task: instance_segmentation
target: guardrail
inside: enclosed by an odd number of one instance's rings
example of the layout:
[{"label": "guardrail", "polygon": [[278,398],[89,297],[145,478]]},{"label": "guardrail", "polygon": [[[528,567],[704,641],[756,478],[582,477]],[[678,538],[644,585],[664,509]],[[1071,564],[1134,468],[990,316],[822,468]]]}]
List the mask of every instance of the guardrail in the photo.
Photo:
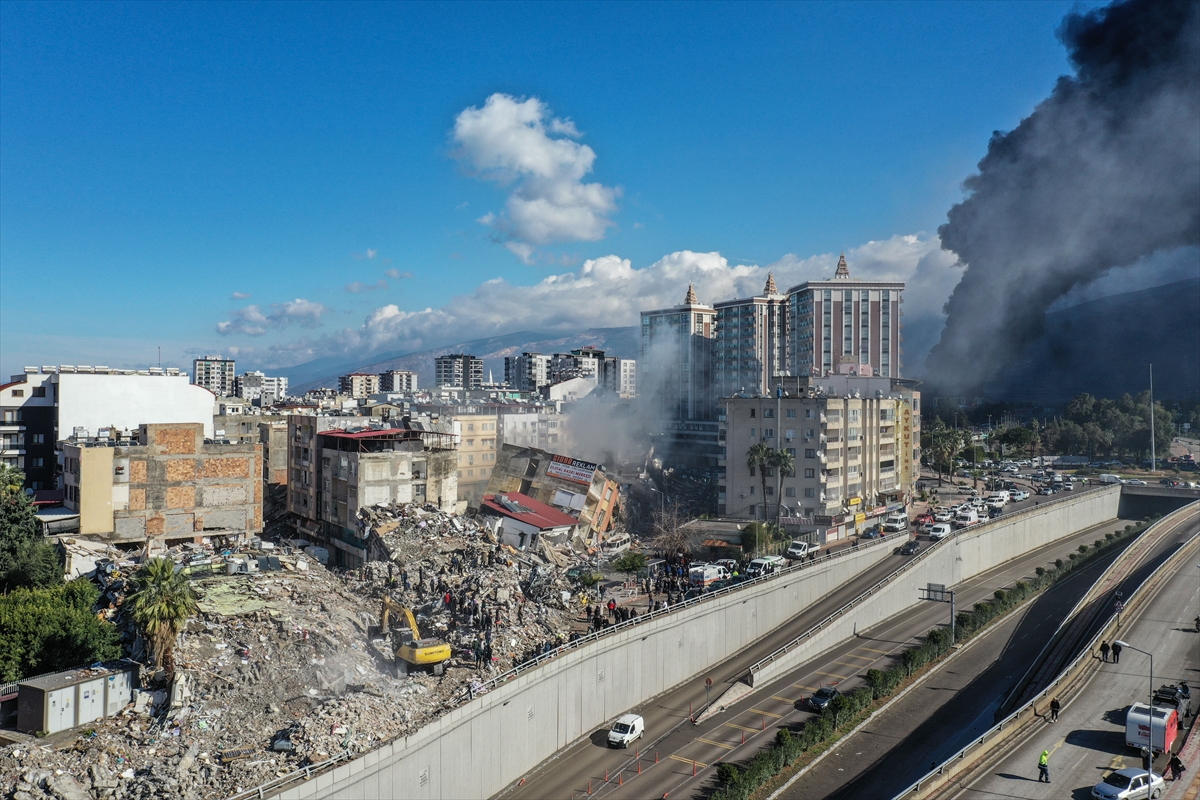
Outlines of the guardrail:
[{"label": "guardrail", "polygon": [[[804,562],[788,567],[773,575],[752,579],[686,600],[665,610],[658,610],[587,635],[558,647],[520,664],[489,680],[477,689],[468,686],[460,702],[467,702],[561,655],[621,631],[628,630],[648,620],[659,619],[680,609],[693,606],[768,581],[796,575],[806,569],[871,548],[909,538],[910,530],[860,542],[857,548],[849,547],[824,555],[811,562]],[[267,792],[273,792],[297,781],[308,780],[314,775],[352,756],[348,750],[330,759],[304,767],[227,798],[227,800],[248,800],[252,798],[265,798]],[[963,529],[973,532],[990,523],[1007,522],[1019,516],[1034,512],[1039,512],[1055,504],[1068,502],[1084,496],[1109,490],[1114,487],[1106,486],[1083,491],[1067,497],[1059,498]],[[924,556],[920,555],[889,576],[885,580],[910,567]],[[932,552],[935,547],[960,535],[961,530],[923,552]],[[880,584],[867,591],[871,593],[879,588]]]},{"label": "guardrail", "polygon": [[[1111,620],[1100,629],[1077,656],[1059,675],[1035,696],[976,739],[959,749],[956,754],[935,767],[897,794],[893,800],[901,800],[942,778],[942,783],[949,783],[950,779],[948,773],[955,762],[963,762],[963,770],[975,763],[965,761],[969,752],[988,746],[993,747],[1019,729],[1013,726],[1032,710],[1035,716],[1038,703],[1073,683],[1094,658],[1093,654],[1099,643],[1111,637],[1109,629],[1116,620]],[[1200,539],[1200,534],[1194,536],[1158,567],[1135,589],[1126,606],[1126,613],[1140,608],[1147,600],[1147,588],[1152,586],[1155,593],[1158,588],[1157,584],[1164,574],[1177,568],[1179,562],[1191,557],[1188,549]],[[1186,507],[1193,516],[1200,510],[1194,503]],[[1010,728],[1008,734],[1001,736],[1006,728]],[[1164,524],[1166,518],[1154,524]]]}]

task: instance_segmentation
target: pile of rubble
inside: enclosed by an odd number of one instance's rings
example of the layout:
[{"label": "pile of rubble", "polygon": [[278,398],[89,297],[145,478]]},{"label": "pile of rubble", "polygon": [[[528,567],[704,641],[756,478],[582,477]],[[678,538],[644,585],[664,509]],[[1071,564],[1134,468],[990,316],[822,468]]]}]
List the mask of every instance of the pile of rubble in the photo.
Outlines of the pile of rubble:
[{"label": "pile of rubble", "polygon": [[[119,715],[41,740],[0,748],[0,786],[15,787],[16,800],[107,798],[119,800],[172,796],[185,800],[226,797],[348,750],[355,755],[412,733],[462,702],[489,677],[584,630],[584,600],[559,565],[580,561],[567,551],[518,552],[497,543],[484,523],[413,505],[365,510],[362,515],[376,560],[344,574],[328,570],[314,560],[280,547],[258,572],[196,579],[201,612],[190,621],[176,651],[177,679],[170,689],[137,692],[136,701]],[[449,643],[453,652],[442,675],[407,670],[378,624],[384,595],[413,610],[422,636]]]}]

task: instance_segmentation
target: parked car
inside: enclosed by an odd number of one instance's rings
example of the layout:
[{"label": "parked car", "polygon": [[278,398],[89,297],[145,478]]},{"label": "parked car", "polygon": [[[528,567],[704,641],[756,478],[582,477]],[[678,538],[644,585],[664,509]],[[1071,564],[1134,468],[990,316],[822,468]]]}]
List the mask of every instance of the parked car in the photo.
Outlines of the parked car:
[{"label": "parked car", "polygon": [[877,526],[875,526],[864,531],[859,538],[869,540],[879,538],[883,535]]},{"label": "parked car", "polygon": [[917,554],[920,550],[920,543],[916,540],[910,540],[900,547],[897,551],[899,555],[906,556]]},{"label": "parked car", "polygon": [[819,713],[823,712],[832,700],[840,695],[839,690],[834,687],[823,686],[819,688],[818,691],[808,698],[806,704],[810,710]]},{"label": "parked car", "polygon": [[1161,775],[1150,773],[1148,778],[1146,770],[1139,768],[1124,768],[1111,773],[1092,788],[1091,796],[1096,800],[1141,800],[1145,798],[1159,798],[1165,789],[1165,782]]}]

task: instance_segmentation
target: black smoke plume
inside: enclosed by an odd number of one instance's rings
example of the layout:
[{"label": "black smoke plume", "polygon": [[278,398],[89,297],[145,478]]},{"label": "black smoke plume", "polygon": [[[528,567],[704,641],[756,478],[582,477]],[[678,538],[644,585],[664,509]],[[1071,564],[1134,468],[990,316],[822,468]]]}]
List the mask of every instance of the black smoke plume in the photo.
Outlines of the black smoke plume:
[{"label": "black smoke plume", "polygon": [[[994,134],[977,173],[964,182],[968,197],[949,211],[948,222],[939,229],[943,248],[955,252],[966,271],[946,304],[947,326],[927,362],[930,380],[941,389],[964,390],[984,384],[1043,332],[1046,308],[1073,287],[1087,284],[1113,268],[1133,264],[1145,255],[1200,244],[1200,2],[1180,0],[1130,0],[1066,17],[1059,31],[1077,74],[1060,78],[1051,95],[1011,132]],[[1144,324],[1166,324],[1169,320],[1145,320]]]}]

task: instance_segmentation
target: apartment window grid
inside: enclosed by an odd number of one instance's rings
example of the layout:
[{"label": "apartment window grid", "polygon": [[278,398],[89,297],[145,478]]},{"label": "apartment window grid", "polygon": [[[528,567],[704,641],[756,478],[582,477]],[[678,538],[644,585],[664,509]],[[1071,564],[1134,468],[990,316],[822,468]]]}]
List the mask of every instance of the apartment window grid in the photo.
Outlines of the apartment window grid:
[{"label": "apartment window grid", "polygon": [[823,332],[822,341],[823,352],[822,357],[823,369],[832,370],[832,290],[823,290],[822,323]]},{"label": "apartment window grid", "polygon": [[853,292],[849,290],[842,292],[843,342],[843,356],[849,357],[853,354],[854,329],[853,324],[854,309]]},{"label": "apartment window grid", "polygon": [[890,352],[891,294],[890,290],[882,290],[880,309],[881,313],[880,322],[881,339],[880,344],[880,367],[881,375],[890,376]]},{"label": "apartment window grid", "polygon": [[870,317],[869,292],[864,290],[860,294],[860,307],[859,311],[860,321],[860,363],[865,364],[869,363],[870,348]]}]

